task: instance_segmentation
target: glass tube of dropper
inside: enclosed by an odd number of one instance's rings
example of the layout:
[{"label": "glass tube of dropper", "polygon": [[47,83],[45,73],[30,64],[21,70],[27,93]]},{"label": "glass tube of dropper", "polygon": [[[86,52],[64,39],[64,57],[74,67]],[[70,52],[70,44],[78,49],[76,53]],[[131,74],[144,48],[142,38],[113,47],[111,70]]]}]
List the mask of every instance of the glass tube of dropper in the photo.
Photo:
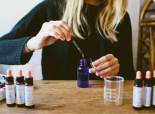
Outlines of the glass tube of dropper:
[{"label": "glass tube of dropper", "polygon": [[78,50],[81,54],[83,59],[84,59],[84,54],[80,48],[75,41],[76,40],[71,39],[73,40],[71,40]]}]

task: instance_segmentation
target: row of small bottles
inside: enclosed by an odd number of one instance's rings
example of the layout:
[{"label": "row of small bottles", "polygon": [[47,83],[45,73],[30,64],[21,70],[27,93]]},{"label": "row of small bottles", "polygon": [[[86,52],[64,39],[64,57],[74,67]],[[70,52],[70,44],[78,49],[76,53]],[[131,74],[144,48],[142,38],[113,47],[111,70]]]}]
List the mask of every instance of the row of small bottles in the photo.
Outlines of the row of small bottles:
[{"label": "row of small bottles", "polygon": [[34,108],[33,97],[33,93],[34,89],[33,84],[33,77],[31,75],[31,71],[29,71],[27,72],[27,76],[24,82],[24,75],[23,77],[21,69],[18,73],[18,76],[16,77],[16,104],[15,102],[15,87],[13,78],[11,72],[11,70],[7,70],[7,77],[5,77],[6,82],[5,86],[6,94],[6,102],[8,107],[12,107],[16,105],[17,104],[18,108],[19,107]]},{"label": "row of small bottles", "polygon": [[151,76],[151,72],[149,71],[146,72],[146,76],[144,80],[144,87],[143,84],[143,80],[141,74],[141,73],[139,70],[136,75],[135,83],[133,89],[133,108],[136,110],[140,110],[143,108],[141,107],[148,108],[155,107],[155,70],[153,76],[152,78]]}]

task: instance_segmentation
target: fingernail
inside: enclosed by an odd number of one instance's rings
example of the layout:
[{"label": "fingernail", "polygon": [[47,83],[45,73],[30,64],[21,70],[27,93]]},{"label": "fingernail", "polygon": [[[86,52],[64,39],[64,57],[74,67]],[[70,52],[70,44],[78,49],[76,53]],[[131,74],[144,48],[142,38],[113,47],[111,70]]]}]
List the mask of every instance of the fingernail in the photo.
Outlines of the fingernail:
[{"label": "fingernail", "polygon": [[93,62],[93,66],[96,66],[97,65],[96,62]]},{"label": "fingernail", "polygon": [[100,73],[96,72],[96,75],[99,76],[99,74]]}]

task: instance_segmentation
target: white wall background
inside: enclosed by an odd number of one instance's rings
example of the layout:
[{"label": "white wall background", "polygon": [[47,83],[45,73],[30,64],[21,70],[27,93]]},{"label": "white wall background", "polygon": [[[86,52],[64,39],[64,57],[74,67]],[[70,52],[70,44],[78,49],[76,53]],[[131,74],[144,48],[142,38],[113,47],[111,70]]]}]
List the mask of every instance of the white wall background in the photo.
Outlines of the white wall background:
[{"label": "white wall background", "polygon": [[[5,34],[9,32],[16,23],[26,14],[35,6],[40,2],[44,0],[41,0],[7,0],[0,0],[0,37]],[[134,65],[136,69],[137,48],[138,30],[139,17],[140,7],[141,7],[145,4],[143,3],[147,0],[142,0],[144,2],[142,3],[141,4],[141,0],[133,0],[129,0],[129,4],[128,11],[129,12],[132,24],[133,42],[133,51]],[[31,65],[40,65],[41,61],[41,50],[39,51],[35,51],[34,55],[33,56],[28,64]],[[0,65],[0,74],[5,74],[6,70],[7,69],[11,67],[6,65]],[[10,68],[12,68],[14,69],[17,68],[15,67],[20,68],[16,66],[14,66]],[[24,67],[23,65],[22,67]]]},{"label": "white wall background", "polygon": [[[0,0],[0,37],[9,32],[16,23],[35,6],[43,0]],[[33,71],[37,70],[40,72],[37,72],[38,76],[36,79],[42,79],[41,76],[41,66],[40,68],[41,60],[41,50],[38,51],[35,51],[32,58],[31,59],[28,64],[30,65],[22,66],[16,66],[0,65],[0,74],[6,74],[6,70],[10,68],[11,66],[11,69],[15,69],[11,71],[13,72],[12,73],[15,77],[17,74],[18,69],[23,69],[23,74],[26,74],[26,71],[32,69],[33,69]],[[33,73],[32,71],[32,75],[37,75]],[[34,67],[35,66],[37,67]]]},{"label": "white wall background", "polygon": [[138,38],[138,27],[139,29],[138,25],[139,27],[139,22],[140,8],[140,0],[128,0],[129,2],[128,11],[130,16],[132,27],[132,37],[133,51],[133,57],[134,67],[136,70],[137,56],[137,52]]}]

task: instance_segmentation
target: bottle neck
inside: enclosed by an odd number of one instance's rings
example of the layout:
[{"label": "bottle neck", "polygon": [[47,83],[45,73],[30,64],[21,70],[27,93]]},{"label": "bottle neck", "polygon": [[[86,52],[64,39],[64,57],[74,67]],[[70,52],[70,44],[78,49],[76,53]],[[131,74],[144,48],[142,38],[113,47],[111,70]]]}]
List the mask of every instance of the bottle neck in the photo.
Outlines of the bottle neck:
[{"label": "bottle neck", "polygon": [[85,59],[81,59],[80,62],[80,66],[87,66],[87,60]]}]

